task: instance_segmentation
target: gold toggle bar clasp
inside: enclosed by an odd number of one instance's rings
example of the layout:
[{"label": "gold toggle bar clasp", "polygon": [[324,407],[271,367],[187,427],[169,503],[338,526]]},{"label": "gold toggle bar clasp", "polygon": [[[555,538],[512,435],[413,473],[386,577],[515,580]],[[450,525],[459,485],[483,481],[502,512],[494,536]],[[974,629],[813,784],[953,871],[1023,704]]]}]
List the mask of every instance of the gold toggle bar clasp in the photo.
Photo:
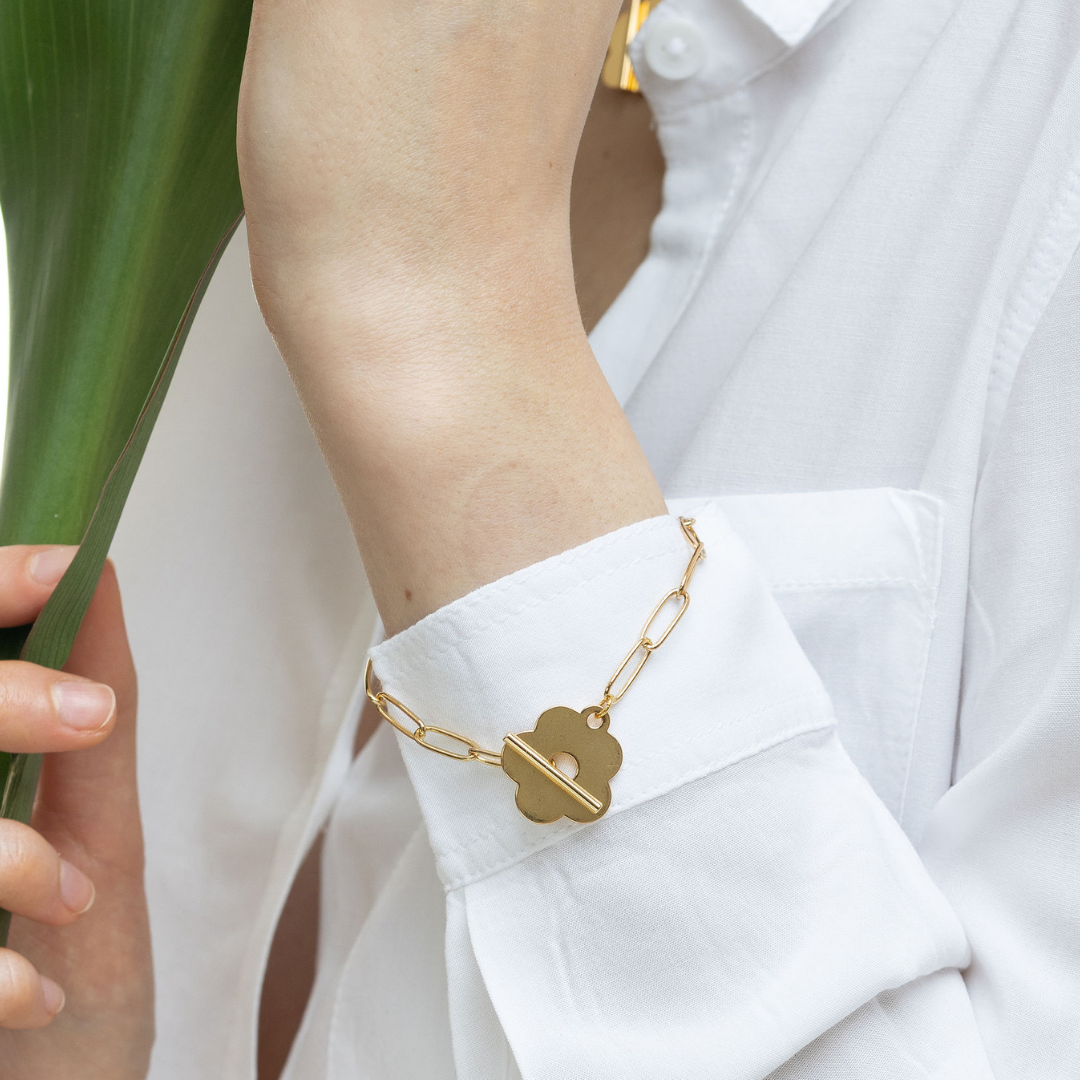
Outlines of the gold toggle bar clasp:
[{"label": "gold toggle bar clasp", "polygon": [[594,814],[598,814],[604,807],[604,803],[563,773],[542,755],[516,734],[509,734],[505,736],[504,742],[515,750],[553,783],[576,800],[580,804]]}]

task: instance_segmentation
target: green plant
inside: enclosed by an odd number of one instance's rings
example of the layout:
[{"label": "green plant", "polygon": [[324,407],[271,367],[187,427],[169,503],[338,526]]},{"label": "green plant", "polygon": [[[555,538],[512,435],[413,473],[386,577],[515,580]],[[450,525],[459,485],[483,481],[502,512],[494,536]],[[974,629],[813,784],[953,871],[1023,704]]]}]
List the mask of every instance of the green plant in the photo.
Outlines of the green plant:
[{"label": "green plant", "polygon": [[[252,0],[0,0],[0,201],[7,233],[11,323],[10,384],[0,506],[0,543],[83,543],[78,556],[35,625],[0,633],[0,659],[18,657],[61,668],[101,571],[115,526],[191,322],[214,266],[242,211],[235,150],[236,106]],[[0,815],[28,821],[40,762],[33,756],[0,754]],[[8,915],[0,915],[0,941],[6,939]]]}]

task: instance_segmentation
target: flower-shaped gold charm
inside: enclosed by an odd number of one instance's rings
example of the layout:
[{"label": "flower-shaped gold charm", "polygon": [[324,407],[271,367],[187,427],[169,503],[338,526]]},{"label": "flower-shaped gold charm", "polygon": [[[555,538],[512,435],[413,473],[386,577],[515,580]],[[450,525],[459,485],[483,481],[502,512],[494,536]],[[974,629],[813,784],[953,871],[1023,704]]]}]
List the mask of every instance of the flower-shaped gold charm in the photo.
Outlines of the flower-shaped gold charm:
[{"label": "flower-shaped gold charm", "polygon": [[595,821],[605,813],[611,801],[610,781],[622,764],[622,747],[609,732],[610,717],[599,717],[599,727],[590,726],[589,719],[594,716],[593,710],[578,712],[566,707],[556,707],[543,712],[533,731],[506,735],[501,758],[502,769],[518,784],[516,803],[522,814],[536,823],[551,823],[564,816],[579,822]]}]

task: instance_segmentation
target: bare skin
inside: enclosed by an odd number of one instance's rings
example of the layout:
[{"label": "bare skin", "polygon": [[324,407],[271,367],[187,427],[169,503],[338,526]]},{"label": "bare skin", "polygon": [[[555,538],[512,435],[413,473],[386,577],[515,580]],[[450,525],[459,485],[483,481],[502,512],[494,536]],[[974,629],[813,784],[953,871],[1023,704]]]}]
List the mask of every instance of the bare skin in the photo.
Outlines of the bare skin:
[{"label": "bare skin", "polygon": [[[0,1054],[5,1080],[33,1080],[77,1074],[87,1080],[138,1080],[146,1075],[153,1038],[153,990],[148,923],[143,888],[143,848],[135,781],[136,679],[126,638],[115,574],[110,565],[104,575],[63,674],[16,661],[0,662],[0,747],[8,752],[48,752],[31,827],[0,821],[0,904],[15,912],[8,949],[0,951]],[[75,549],[0,548],[0,621],[17,626],[36,617]],[[73,728],[58,705],[71,687],[84,691],[80,709],[67,716],[83,726]],[[45,554],[44,571],[34,557]]]},{"label": "bare skin", "polygon": [[643,96],[598,86],[586,121],[573,174],[570,210],[571,243],[577,297],[584,328],[590,332],[629,280],[648,252],[650,226],[660,208],[664,163],[652,126],[651,112]]},{"label": "bare skin", "polygon": [[392,0],[257,0],[241,96],[238,142],[256,295],[293,378],[341,495],[387,631],[393,634],[442,605],[502,575],[632,522],[666,512],[656,479],[588,347],[574,288],[569,206],[574,159],[618,4],[575,0],[554,23],[543,0],[506,5],[495,0],[416,0],[405,7]]}]

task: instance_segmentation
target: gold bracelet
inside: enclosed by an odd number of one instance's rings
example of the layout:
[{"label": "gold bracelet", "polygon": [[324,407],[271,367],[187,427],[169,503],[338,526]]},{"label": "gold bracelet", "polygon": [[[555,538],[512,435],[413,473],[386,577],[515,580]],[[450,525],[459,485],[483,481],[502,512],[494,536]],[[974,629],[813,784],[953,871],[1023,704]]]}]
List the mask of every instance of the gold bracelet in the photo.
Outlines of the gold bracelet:
[{"label": "gold bracelet", "polygon": [[[506,735],[501,753],[483,749],[470,738],[443,727],[427,724],[403,703],[385,692],[374,692],[371,687],[372,664],[369,658],[365,672],[365,692],[384,719],[423,748],[452,759],[500,767],[517,785],[516,805],[524,816],[537,823],[552,823],[564,816],[579,822],[597,821],[607,811],[611,800],[610,782],[622,765],[622,748],[610,731],[610,708],[624,696],[651,656],[665,642],[686,611],[690,601],[688,589],[698,563],[705,557],[705,549],[694,529],[694,520],[680,517],[680,525],[693,551],[681,582],[661,599],[646,621],[636,644],[626,655],[607,684],[600,703],[578,711],[560,705],[543,712],[532,731]],[[664,630],[653,640],[651,627],[663,610],[674,601],[678,606]],[[432,735],[450,742],[449,747],[428,740]],[[391,708],[398,710],[406,720],[393,716]]]}]

